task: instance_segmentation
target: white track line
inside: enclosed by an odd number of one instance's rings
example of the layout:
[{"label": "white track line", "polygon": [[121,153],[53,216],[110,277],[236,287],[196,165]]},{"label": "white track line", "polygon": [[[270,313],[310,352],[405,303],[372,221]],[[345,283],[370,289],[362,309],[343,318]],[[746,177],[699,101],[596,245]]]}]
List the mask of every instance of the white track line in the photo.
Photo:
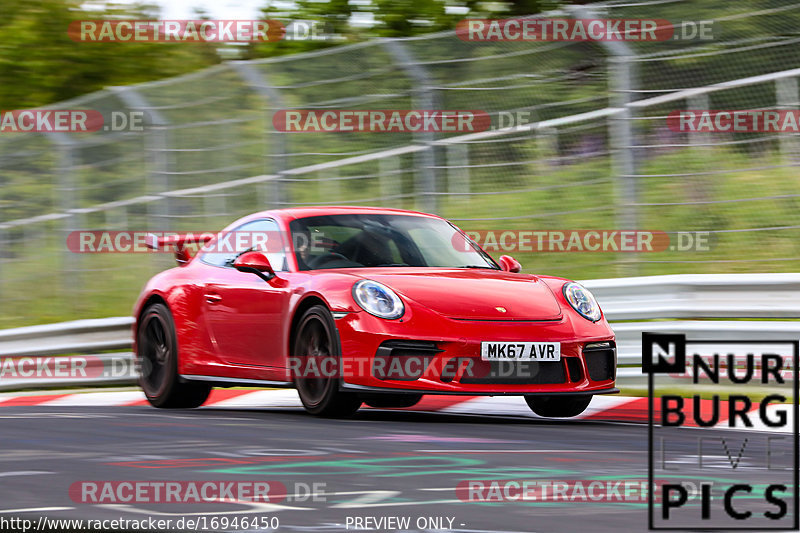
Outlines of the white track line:
[{"label": "white track line", "polygon": [[[494,397],[477,397],[440,409],[435,412],[458,414],[513,416],[540,418],[531,411],[521,396],[496,396]],[[57,407],[81,406],[104,407],[121,406],[146,399],[140,390],[129,391],[85,392],[69,394],[68,391],[49,391],[55,398],[44,401],[36,406]],[[202,407],[211,409],[260,408],[286,408],[301,409],[302,405],[295,389],[279,389],[277,390],[257,390],[232,398],[208,404]],[[576,418],[581,419],[606,413],[619,419],[619,409],[624,409],[625,404],[642,399],[637,397],[627,397],[599,395],[594,397],[588,409]],[[777,419],[777,410],[786,409],[788,422],[785,427],[773,428],[761,422],[757,409],[750,412],[750,419],[753,423],[753,428],[739,427],[731,429],[785,434],[793,432],[793,410],[790,404],[769,406],[767,411],[771,420]],[[4,400],[40,395],[42,393],[1,393],[0,398],[0,409]]]},{"label": "white track line", "polygon": [[609,395],[596,395],[585,412],[578,416],[577,418],[585,418],[618,408],[639,399],[640,398]]},{"label": "white track line", "polygon": [[125,405],[136,401],[145,399],[144,394],[140,391],[117,391],[113,392],[98,392],[73,394],[39,404],[43,406],[97,406],[97,407]]},{"label": "white track line", "polygon": [[437,411],[444,413],[471,414],[511,415],[531,417],[537,417],[532,412],[522,397],[513,396],[507,397],[497,396],[499,397],[477,397],[445,408]]},{"label": "white track line", "polygon": [[278,390],[267,390],[255,391],[233,398],[209,404],[205,406],[213,408],[260,407],[292,407],[303,408],[296,390],[292,389],[280,389]]}]

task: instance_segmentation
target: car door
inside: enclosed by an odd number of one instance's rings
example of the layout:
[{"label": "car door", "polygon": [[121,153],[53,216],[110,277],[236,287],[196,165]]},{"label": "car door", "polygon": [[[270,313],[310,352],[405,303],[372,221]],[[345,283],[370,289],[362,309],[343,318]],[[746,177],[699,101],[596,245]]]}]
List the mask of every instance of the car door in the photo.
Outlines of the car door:
[{"label": "car door", "polygon": [[202,261],[213,266],[204,283],[204,312],[211,339],[219,359],[227,363],[247,366],[279,368],[285,366],[284,357],[285,336],[283,321],[288,312],[289,291],[287,283],[280,278],[280,272],[287,270],[285,252],[270,245],[266,254],[278,276],[267,282],[252,273],[238,272],[232,265],[232,261],[241,253],[253,248],[251,235],[261,234],[273,237],[280,235],[278,224],[272,219],[261,219],[243,224],[232,231],[247,237],[243,239],[231,239],[231,250],[215,248],[201,257]]}]

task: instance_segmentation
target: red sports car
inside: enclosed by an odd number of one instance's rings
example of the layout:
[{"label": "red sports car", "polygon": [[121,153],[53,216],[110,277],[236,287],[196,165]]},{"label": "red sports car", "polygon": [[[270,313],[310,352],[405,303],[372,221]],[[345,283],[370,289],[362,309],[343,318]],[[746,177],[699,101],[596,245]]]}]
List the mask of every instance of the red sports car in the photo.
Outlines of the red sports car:
[{"label": "red sports car", "polygon": [[[576,282],[560,278],[519,273],[521,265],[506,255],[496,261],[453,224],[437,216],[402,210],[355,207],[304,207],[255,213],[236,221],[220,233],[155,236],[149,246],[173,249],[179,266],[155,275],[145,286],[135,306],[134,347],[141,373],[140,384],[151,404],[157,407],[195,407],[203,404],[213,386],[295,387],[305,408],[314,415],[350,416],[364,403],[376,407],[410,407],[426,394],[493,395],[522,395],[535,413],[547,417],[573,417],[587,408],[594,394],[615,393],[616,351],[614,336],[592,294]],[[198,249],[194,255],[189,251],[193,242]]]}]

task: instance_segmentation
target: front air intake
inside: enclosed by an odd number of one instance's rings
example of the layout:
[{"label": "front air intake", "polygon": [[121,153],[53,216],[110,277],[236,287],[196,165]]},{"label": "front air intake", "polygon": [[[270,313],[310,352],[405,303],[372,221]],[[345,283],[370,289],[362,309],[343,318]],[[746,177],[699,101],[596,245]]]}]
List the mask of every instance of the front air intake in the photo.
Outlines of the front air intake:
[{"label": "front air intake", "polygon": [[616,344],[612,341],[593,343],[586,344],[583,349],[583,354],[590,379],[593,381],[601,381],[612,380],[616,378],[616,364],[617,360],[616,351]]},{"label": "front air intake", "polygon": [[437,354],[443,351],[437,347],[435,343],[430,341],[402,340],[390,340],[382,343],[377,350],[373,361],[372,370],[373,376],[382,380],[413,381],[419,379]]}]

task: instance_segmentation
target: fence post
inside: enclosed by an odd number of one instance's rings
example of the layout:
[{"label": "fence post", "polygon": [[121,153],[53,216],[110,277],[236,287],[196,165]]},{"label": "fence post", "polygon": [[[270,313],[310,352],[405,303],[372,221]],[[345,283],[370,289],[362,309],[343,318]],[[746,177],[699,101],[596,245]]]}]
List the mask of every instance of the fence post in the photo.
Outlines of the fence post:
[{"label": "fence post", "polygon": [[124,206],[113,209],[108,209],[103,212],[103,216],[105,221],[105,229],[116,231],[128,231],[132,229],[129,223],[127,213],[127,208]]},{"label": "fence post", "polygon": [[[6,227],[3,223],[7,222],[9,219],[4,212],[2,208],[3,204],[2,197],[3,188],[0,186],[0,299],[6,298],[1,301],[7,301],[5,294],[4,286],[6,281],[5,274],[5,266],[6,256],[10,255],[7,250],[7,242]],[[6,144],[5,142],[0,145],[0,163],[4,162],[3,152],[5,152]],[[4,184],[5,180],[2,179],[2,175],[0,175],[0,183]],[[4,168],[0,165],[0,169]]]},{"label": "fence post", "polygon": [[467,202],[470,198],[471,187],[469,163],[469,144],[446,144],[446,150],[447,172],[447,189],[450,194],[450,199],[461,199]]},{"label": "fence post", "polygon": [[0,297],[5,301],[10,301],[5,293],[5,284],[6,280],[5,275],[5,264],[7,255],[7,236],[6,227],[0,224]]},{"label": "fence post", "polygon": [[[798,109],[798,81],[795,76],[790,78],[783,78],[776,80],[776,99],[777,105],[780,110],[787,110]],[[798,133],[781,132],[779,135],[779,143],[781,156],[784,164],[789,164],[796,161],[798,153]]]},{"label": "fence post", "polygon": [[401,200],[400,195],[402,194],[401,181],[401,174],[398,172],[400,168],[400,160],[396,157],[391,157],[387,158],[382,158],[378,160],[379,183],[380,195],[385,206],[400,206]]},{"label": "fence post", "polygon": [[[167,127],[171,124],[162,113],[152,107],[143,95],[133,87],[112,87],[111,89],[129,109],[143,111],[146,130],[143,141],[146,155],[145,164],[148,171],[146,186],[148,195],[160,196],[159,200],[148,202],[147,207],[148,220],[146,222],[147,230],[164,231],[171,231],[170,216],[172,212],[172,203],[169,197],[160,195],[170,190],[170,161],[167,154],[170,145],[168,137]],[[156,228],[151,225],[151,220],[159,220]]]},{"label": "fence post", "polygon": [[282,207],[287,200],[287,196],[283,186],[282,177],[288,166],[287,159],[287,151],[286,134],[275,130],[273,124],[274,111],[287,108],[280,90],[270,85],[266,75],[263,71],[255,69],[250,61],[231,61],[229,63],[233,69],[251,89],[258,93],[265,101],[267,108],[267,112],[265,116],[265,140],[269,139],[268,145],[270,148],[265,155],[267,161],[265,165],[266,174],[274,174],[278,177],[267,182],[261,190],[261,194],[265,196],[262,201],[272,207]]},{"label": "fence post", "polygon": [[[707,94],[701,94],[688,98],[687,99],[687,108],[691,110],[709,110],[710,106],[709,102],[709,98]],[[700,146],[709,143],[709,134],[704,132],[690,131],[688,134],[689,143],[693,146]]]},{"label": "fence post", "polygon": [[[620,207],[617,216],[618,229],[636,229],[638,225],[638,213],[636,204],[638,200],[638,186],[636,176],[636,135],[634,123],[634,115],[629,105],[634,99],[634,92],[638,86],[638,81],[635,62],[636,54],[625,41],[602,41],[598,43],[609,52],[609,82],[613,106],[622,109],[621,113],[610,118],[610,141],[614,172],[617,178],[617,198]],[[575,18],[590,19],[601,18],[597,13],[583,6],[570,6],[568,9]],[[621,270],[620,275],[634,276],[638,270],[636,263],[637,254],[629,254],[633,261]]]},{"label": "fence post", "polygon": [[318,173],[319,179],[318,183],[320,196],[322,203],[336,202],[339,203],[348,203],[342,200],[341,189],[341,181],[339,177],[340,172],[338,166]]},{"label": "fence post", "polygon": [[558,156],[558,138],[557,131],[553,128],[545,127],[535,129],[536,158],[537,162],[537,170],[540,175],[545,175],[551,172],[557,164],[557,159],[550,160]]},{"label": "fence post", "polygon": [[[414,155],[418,178],[416,189],[417,201],[420,210],[435,213],[438,209],[438,186],[436,170],[436,153],[434,144],[435,136],[433,132],[419,131],[414,133],[414,141],[427,147]],[[431,77],[427,70],[416,63],[407,49],[398,39],[384,39],[381,41],[398,66],[406,72],[413,81],[412,98],[413,106],[417,109],[431,110],[438,109],[437,99],[431,84]]]},{"label": "fence post", "polygon": [[[638,198],[638,185],[636,177],[636,169],[635,138],[632,109],[627,105],[630,101],[630,90],[633,74],[629,59],[618,57],[611,58],[612,76],[617,80],[615,97],[616,105],[622,109],[621,113],[611,119],[611,149],[614,171],[617,178],[617,200],[620,204],[616,222],[620,230],[635,230],[638,226],[638,214],[636,205]],[[636,254],[631,254],[633,260],[619,274],[631,276],[637,274]]]},{"label": "fence post", "polygon": [[74,156],[73,151],[76,143],[66,133],[45,133],[57,147],[58,157],[57,171],[58,175],[56,192],[58,196],[57,203],[62,213],[66,215],[63,219],[62,228],[62,238],[57,240],[57,244],[62,250],[62,270],[68,274],[62,277],[63,287],[65,295],[72,295],[79,291],[82,284],[78,269],[78,254],[72,253],[66,244],[69,233],[81,229],[81,223],[77,209],[76,193],[77,187],[74,171]]}]

